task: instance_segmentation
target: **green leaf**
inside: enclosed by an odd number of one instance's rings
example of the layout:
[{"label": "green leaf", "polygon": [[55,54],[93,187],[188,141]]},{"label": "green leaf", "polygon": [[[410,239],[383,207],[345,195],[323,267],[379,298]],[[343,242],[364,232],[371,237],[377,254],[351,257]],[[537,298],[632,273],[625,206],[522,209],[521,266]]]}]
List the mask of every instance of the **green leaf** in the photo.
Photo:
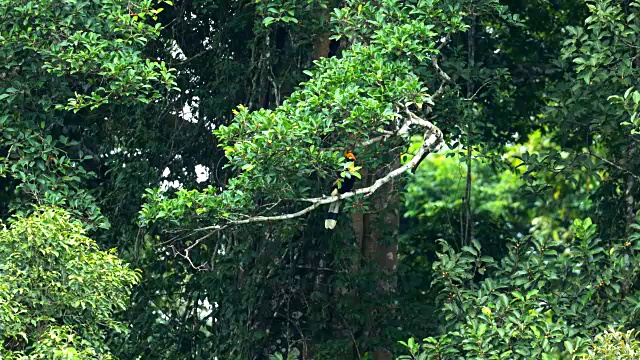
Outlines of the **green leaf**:
[{"label": "green leaf", "polygon": [[263,20],[263,24],[264,26],[268,26],[274,22],[275,20],[275,18],[273,17],[265,17]]},{"label": "green leaf", "polygon": [[522,301],[524,301],[524,297],[519,291],[515,291],[511,293],[511,295],[518,299]]}]

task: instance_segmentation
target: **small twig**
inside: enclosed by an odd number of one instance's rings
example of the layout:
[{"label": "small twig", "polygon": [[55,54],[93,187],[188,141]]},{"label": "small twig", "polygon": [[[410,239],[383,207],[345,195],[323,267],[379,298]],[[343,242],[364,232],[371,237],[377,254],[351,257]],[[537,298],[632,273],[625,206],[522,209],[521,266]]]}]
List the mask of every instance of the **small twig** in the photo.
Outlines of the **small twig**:
[{"label": "small twig", "polygon": [[[441,77],[443,81],[441,82],[439,87],[434,94],[431,95],[431,100],[440,96],[444,93],[444,87],[446,83],[452,82],[451,77],[444,71],[443,71],[439,65],[438,60],[437,54],[431,55],[432,64],[436,70],[437,74]],[[447,36],[442,39],[440,45],[436,49],[439,55],[441,49],[447,44],[450,38]],[[427,115],[433,111],[433,106],[427,106]]]},{"label": "small twig", "polygon": [[[177,235],[165,241],[159,243],[159,245],[167,245],[183,239],[193,235],[193,233],[189,233],[189,234],[181,236],[182,235]],[[180,230],[179,233],[184,233],[185,230]]]},{"label": "small twig", "polygon": [[491,79],[487,80],[479,87],[478,88],[471,97],[463,99],[465,101],[472,101],[482,89],[497,77],[492,77]]},{"label": "small twig", "polygon": [[[451,77],[444,71],[441,68],[438,63],[438,59],[436,55],[432,56],[431,55],[432,64],[436,70],[437,73],[443,80],[438,90],[434,93],[432,97],[436,97],[440,95],[441,95],[444,90],[444,84],[452,81]],[[438,51],[448,42],[448,38],[444,38],[444,39],[438,47],[437,49]]]},{"label": "small twig", "polygon": [[358,349],[358,344],[353,333],[349,327],[349,326],[344,317],[340,312],[339,315],[341,318],[346,328],[349,333],[356,351],[357,355],[359,360],[362,359],[359,348]]},{"label": "small twig", "polygon": [[[364,148],[378,142],[383,141],[391,137],[391,136],[398,135],[394,132],[388,131],[381,131],[385,134],[370,139],[363,142],[358,145]],[[343,151],[348,149],[344,147],[333,147],[329,148],[323,148],[320,150],[328,152],[335,151]]]},{"label": "small twig", "polygon": [[[216,232],[212,232],[208,234],[204,236],[203,236],[198,239],[191,245],[185,249],[185,253],[188,254],[188,252],[200,243],[208,238],[214,234]],[[221,228],[217,230],[221,230],[225,227],[221,227]]]},{"label": "small twig", "polygon": [[[172,249],[174,256],[179,256],[187,260],[194,269],[200,271],[207,270],[206,263],[198,266],[195,266],[189,256],[190,251],[202,242],[213,235],[217,232],[225,228],[227,226],[222,226],[222,227],[203,236],[194,241],[195,242],[180,252],[173,244],[167,246]],[[178,240],[191,236],[198,232],[198,230],[195,230],[184,236],[180,237],[175,237],[163,243],[164,244],[171,243]],[[217,253],[219,244],[217,242],[214,251],[214,257]]]},{"label": "small twig", "polygon": [[180,61],[175,63],[175,65],[183,65],[215,49],[214,48],[213,46],[212,48],[206,49],[194,55],[189,58]]},{"label": "small twig", "polygon": [[283,200],[281,199],[279,199],[279,200],[273,203],[274,204],[269,204],[272,205],[268,207],[267,210],[267,211],[271,210],[276,206]]},{"label": "small twig", "polygon": [[175,246],[172,245],[168,246],[172,249],[174,257],[175,256],[179,256],[183,258],[188,261],[192,268],[199,271],[203,271],[207,269],[206,264],[207,263],[201,264],[203,265],[195,266],[195,265],[190,258],[188,250],[187,251],[186,249],[184,254],[176,249]]},{"label": "small twig", "polygon": [[[471,202],[472,180],[472,139],[473,111],[470,112],[470,116],[469,120],[466,124],[466,171],[464,203],[465,216],[464,217],[464,227],[461,231],[461,246],[468,244],[472,235],[471,225],[472,226]],[[474,15],[471,20],[471,24],[469,28],[467,42],[467,65],[469,73],[469,78],[466,85],[466,95],[468,102],[468,108],[472,110],[473,104],[472,100],[478,92],[474,92],[474,85],[471,77],[475,64],[475,31],[476,19]]]},{"label": "small twig", "polygon": [[315,271],[322,272],[320,271],[335,273],[346,273],[346,271],[342,270],[338,270],[330,268],[324,267],[316,267],[299,265],[295,266],[290,266],[288,265],[284,268],[295,269],[310,270]]},{"label": "small twig", "polygon": [[619,170],[620,170],[636,179],[636,180],[640,180],[640,176],[639,176],[627,169],[619,165],[589,151],[590,152],[584,152],[585,155],[589,155],[594,157],[598,159]]},{"label": "small twig", "polygon": [[[424,126],[422,121],[427,121],[420,118],[412,112],[405,105],[405,112],[409,117],[410,120],[404,123],[403,127],[399,132],[404,132],[408,131],[410,125],[417,124],[415,125],[420,125]],[[411,169],[411,173],[415,174],[415,173],[422,162],[426,157],[429,154],[423,154]]]},{"label": "small twig", "polygon": [[441,39],[441,42],[436,49],[438,51],[439,51],[447,44],[450,39],[450,35],[447,35]]},{"label": "small twig", "polygon": [[387,139],[393,135],[393,133],[391,134],[387,134],[372,138],[360,144],[362,147],[366,147],[371,145],[377,142],[383,141]]}]

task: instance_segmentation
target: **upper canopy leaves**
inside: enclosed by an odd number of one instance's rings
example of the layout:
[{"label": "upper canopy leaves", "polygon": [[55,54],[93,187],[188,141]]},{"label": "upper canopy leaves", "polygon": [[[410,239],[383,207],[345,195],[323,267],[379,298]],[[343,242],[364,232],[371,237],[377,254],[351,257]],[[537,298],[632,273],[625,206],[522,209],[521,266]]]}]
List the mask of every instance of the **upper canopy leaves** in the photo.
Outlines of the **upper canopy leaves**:
[{"label": "upper canopy leaves", "polygon": [[[173,199],[164,199],[155,192],[150,193],[150,202],[141,212],[143,222],[166,217],[173,220],[206,213],[208,219],[212,213],[231,221],[279,207],[272,206],[282,200],[292,200],[325,194],[333,174],[342,168],[342,149],[353,150],[362,164],[371,164],[384,154],[395,154],[384,161],[387,166],[394,161],[396,150],[409,147],[409,128],[412,120],[407,112],[409,108],[428,114],[434,104],[434,95],[441,95],[442,85],[448,78],[431,58],[439,55],[439,46],[453,32],[466,29],[459,11],[441,9],[438,1],[397,2],[389,1],[380,4],[348,2],[349,7],[335,11],[334,17],[342,36],[348,35],[353,44],[340,58],[326,58],[316,62],[316,68],[306,73],[311,77],[275,110],[262,109],[252,112],[240,106],[232,123],[214,131],[224,148],[231,167],[236,170],[237,175],[229,181],[225,190],[211,188],[202,192],[182,190]],[[430,90],[415,70],[432,66],[431,76],[439,79]],[[226,221],[220,219],[213,222],[222,223]]]}]

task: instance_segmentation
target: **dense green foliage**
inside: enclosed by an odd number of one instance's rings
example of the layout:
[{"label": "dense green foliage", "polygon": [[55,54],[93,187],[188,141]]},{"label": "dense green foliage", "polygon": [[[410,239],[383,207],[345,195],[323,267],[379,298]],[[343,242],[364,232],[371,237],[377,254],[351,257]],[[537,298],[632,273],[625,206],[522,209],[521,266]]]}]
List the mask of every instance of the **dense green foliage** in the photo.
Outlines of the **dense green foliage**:
[{"label": "dense green foliage", "polygon": [[84,122],[83,117],[58,111],[64,109],[76,112],[87,107],[94,109],[103,104],[132,99],[146,103],[162,97],[161,84],[170,89],[176,84],[165,64],[142,58],[140,47],[159,34],[159,26],[149,26],[140,19],[157,13],[152,0],[142,1],[135,5],[125,1],[6,1],[0,3],[0,110],[0,126],[3,150],[0,154],[0,176],[6,179],[2,198],[3,214],[8,210],[22,212],[31,203],[66,204],[91,227],[108,227],[108,220],[102,217],[92,194],[88,193],[83,184],[93,174],[89,166],[79,166],[96,155],[91,150],[81,145],[74,135],[87,131],[77,127]]},{"label": "dense green foliage", "polygon": [[[632,357],[637,343],[626,329],[637,326],[640,174],[639,0],[385,0],[381,1],[289,0],[139,0],[0,0],[0,216],[6,225],[0,234],[0,336],[4,358],[241,359],[347,359],[604,358]],[[356,192],[345,195],[335,231],[323,229],[330,183],[356,176]],[[342,157],[345,149],[356,153],[355,162]]]},{"label": "dense green foliage", "polygon": [[[572,356],[583,355],[589,343],[589,338],[608,325],[629,324],[633,319],[640,299],[633,286],[638,267],[640,245],[637,234],[625,242],[605,242],[597,238],[595,226],[588,217],[585,221],[575,220],[571,230],[574,235],[570,242],[535,235],[507,242],[508,254],[498,263],[490,256],[482,255],[480,243],[474,241],[473,246],[463,247],[461,253],[455,252],[443,241],[443,249],[433,267],[435,274],[434,284],[439,290],[438,300],[442,305],[446,333],[436,338],[426,338],[423,346],[426,359],[444,359],[455,358],[476,359],[487,358],[506,359],[557,358],[563,350]],[[415,357],[419,345],[408,345]],[[481,281],[474,281],[476,274],[486,275]],[[634,229],[640,229],[640,225],[634,224]]]},{"label": "dense green foliage", "polygon": [[114,251],[100,251],[94,241],[84,235],[83,224],[71,218],[70,213],[54,208],[37,209],[28,217],[17,217],[10,220],[8,229],[5,224],[0,233],[0,323],[2,347],[0,353],[3,359],[30,359],[47,358],[68,359],[111,358],[111,351],[106,345],[107,334],[112,331],[122,333],[127,331],[127,325],[113,319],[115,313],[124,309],[132,287],[139,281],[139,274],[131,270],[118,259]]},{"label": "dense green foliage", "polygon": [[640,355],[640,343],[637,339],[637,332],[633,330],[629,330],[626,332],[622,332],[614,330],[607,330],[602,334],[597,336],[594,343],[588,351],[588,355],[583,358],[593,360],[633,359],[636,358]]}]

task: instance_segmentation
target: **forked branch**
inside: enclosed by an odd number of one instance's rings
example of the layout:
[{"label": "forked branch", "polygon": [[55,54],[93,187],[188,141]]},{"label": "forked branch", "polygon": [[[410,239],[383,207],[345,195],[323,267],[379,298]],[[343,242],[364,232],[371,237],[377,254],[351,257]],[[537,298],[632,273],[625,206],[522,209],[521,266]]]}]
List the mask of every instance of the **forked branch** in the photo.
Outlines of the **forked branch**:
[{"label": "forked branch", "polygon": [[326,196],[314,198],[304,198],[296,199],[296,201],[311,203],[312,204],[296,212],[286,214],[270,216],[256,216],[240,220],[233,220],[228,222],[223,225],[217,225],[209,226],[197,229],[197,231],[216,231],[231,226],[262,222],[289,220],[302,216],[312,211],[321,206],[345,199],[360,195],[369,196],[374,193],[381,187],[395,178],[400,176],[408,170],[413,169],[425,157],[430,153],[438,149],[443,143],[443,136],[441,130],[430,121],[418,118],[416,115],[412,114],[415,118],[410,118],[407,121],[425,128],[424,138],[423,142],[418,150],[408,162],[392,171],[383,177],[375,181],[371,186],[359,189],[336,196]]}]

